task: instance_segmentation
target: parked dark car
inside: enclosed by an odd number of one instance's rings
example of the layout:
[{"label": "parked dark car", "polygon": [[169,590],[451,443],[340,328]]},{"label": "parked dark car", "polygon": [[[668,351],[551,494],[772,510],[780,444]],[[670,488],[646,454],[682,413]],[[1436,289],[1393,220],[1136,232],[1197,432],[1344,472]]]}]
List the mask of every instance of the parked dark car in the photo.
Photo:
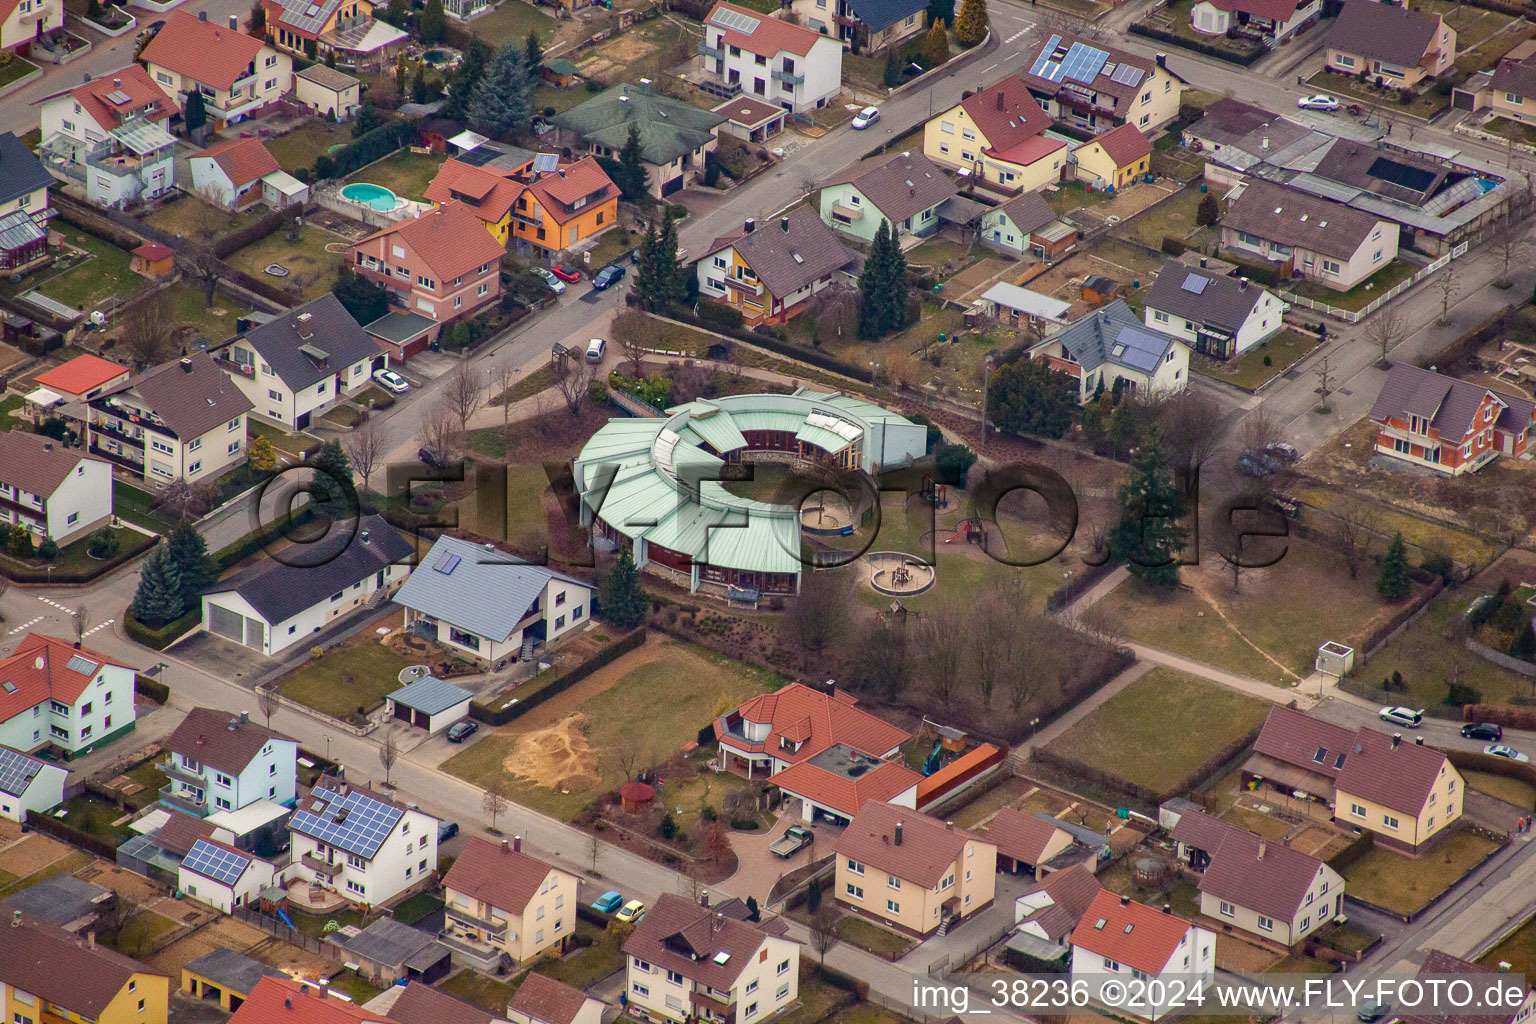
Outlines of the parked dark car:
[{"label": "parked dark car", "polygon": [[450,743],[462,743],[478,731],[478,725],[475,721],[466,719],[456,723],[447,730],[446,737]]},{"label": "parked dark car", "polygon": [[599,270],[593,278],[592,283],[594,290],[603,290],[619,282],[626,274],[626,268],[618,264],[612,264]]},{"label": "parked dark car", "polygon": [[1464,725],[1461,729],[1461,737],[1487,741],[1498,741],[1502,739],[1502,726],[1492,723],[1472,723]]},{"label": "parked dark car", "polygon": [[1263,477],[1275,473],[1280,467],[1280,461],[1270,454],[1250,451],[1244,451],[1237,461],[1236,468],[1241,475],[1252,477]]},{"label": "parked dark car", "polygon": [[1282,442],[1272,444],[1266,447],[1265,454],[1287,465],[1295,464],[1300,458],[1300,451],[1291,444]]},{"label": "parked dark car", "polygon": [[460,828],[457,822],[450,820],[444,820],[439,823],[438,832],[438,839],[439,843],[444,842],[458,834]]},{"label": "parked dark car", "polygon": [[1390,1009],[1390,1005],[1380,1002],[1370,1001],[1361,1006],[1357,1013],[1358,1020],[1366,1024],[1370,1024],[1384,1017]]},{"label": "parked dark car", "polygon": [[417,456],[418,461],[432,468],[440,468],[446,464],[446,460],[442,454],[429,447],[422,447],[418,449]]}]

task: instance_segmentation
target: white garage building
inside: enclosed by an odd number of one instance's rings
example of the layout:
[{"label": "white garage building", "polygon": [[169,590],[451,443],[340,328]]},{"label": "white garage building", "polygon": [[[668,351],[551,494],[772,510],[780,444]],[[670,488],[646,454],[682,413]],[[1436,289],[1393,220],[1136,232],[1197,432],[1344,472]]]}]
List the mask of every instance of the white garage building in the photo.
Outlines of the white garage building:
[{"label": "white garage building", "polygon": [[377,607],[412,570],[405,560],[414,554],[414,546],[378,515],[358,519],[355,532],[348,523],[333,525],[329,536],[313,544],[288,549],[295,564],[286,564],[270,558],[213,586],[203,594],[203,628],[265,655],[275,655],[330,626],[337,618],[363,606]]},{"label": "white garage building", "polygon": [[389,714],[395,719],[426,730],[431,735],[468,716],[474,693],[430,675],[390,693],[387,697]]}]

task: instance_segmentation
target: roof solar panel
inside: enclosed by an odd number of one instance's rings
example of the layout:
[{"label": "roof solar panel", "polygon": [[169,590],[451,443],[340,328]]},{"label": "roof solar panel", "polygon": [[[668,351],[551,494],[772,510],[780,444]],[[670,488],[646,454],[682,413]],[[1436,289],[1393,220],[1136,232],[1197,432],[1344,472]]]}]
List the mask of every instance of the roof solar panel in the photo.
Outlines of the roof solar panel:
[{"label": "roof solar panel", "polygon": [[1133,87],[1139,84],[1144,75],[1143,69],[1131,65],[1122,63],[1116,67],[1111,76],[1111,81],[1116,83]]},{"label": "roof solar panel", "polygon": [[1061,42],[1061,36],[1057,34],[1052,36],[1041,50],[1030,70],[1030,74],[1040,76],[1056,47]]},{"label": "roof solar panel", "polygon": [[749,34],[755,31],[761,20],[749,16],[741,12],[717,8],[711,19],[715,24],[725,28]]},{"label": "roof solar panel", "polygon": [[250,862],[250,858],[214,845],[200,838],[191,848],[182,863],[188,869],[226,885],[234,886]]},{"label": "roof solar panel", "polygon": [[1380,157],[1373,161],[1368,170],[1369,176],[1418,192],[1422,192],[1428,189],[1437,177],[1434,172],[1416,167],[1385,157]]},{"label": "roof solar panel", "polygon": [[120,89],[116,89],[107,95],[107,99],[115,105],[120,106],[127,104],[131,101],[130,95]]},{"label": "roof solar panel", "polygon": [[20,796],[40,770],[40,766],[37,761],[12,749],[0,747],[0,790],[14,796]]},{"label": "roof solar panel", "polygon": [[1047,63],[1040,73],[1041,77],[1053,82],[1060,82],[1063,76],[1064,65],[1060,62],[1053,61]]},{"label": "roof solar panel", "polygon": [[445,553],[437,562],[434,566],[435,571],[445,574],[451,574],[460,563],[461,559],[459,555],[451,553]]},{"label": "roof solar panel", "polygon": [[1109,54],[1105,51],[1076,41],[1071,47],[1062,63],[1063,69],[1063,76],[1085,84],[1091,84],[1109,58]]},{"label": "roof solar panel", "polygon": [[93,675],[99,667],[98,663],[81,655],[76,654],[70,658],[66,666],[68,670],[84,675]]},{"label": "roof solar panel", "polygon": [[1208,280],[1195,274],[1189,274],[1184,281],[1182,285],[1183,290],[1195,295],[1201,295],[1208,284]]},{"label": "roof solar panel", "polygon": [[372,857],[404,813],[400,809],[355,791],[343,796],[335,792],[317,790],[315,794],[324,805],[319,809],[296,812],[292,819],[292,829],[343,850],[365,857]]},{"label": "roof solar panel", "polygon": [[540,153],[535,155],[532,170],[536,173],[547,173],[557,171],[559,164],[559,153]]}]

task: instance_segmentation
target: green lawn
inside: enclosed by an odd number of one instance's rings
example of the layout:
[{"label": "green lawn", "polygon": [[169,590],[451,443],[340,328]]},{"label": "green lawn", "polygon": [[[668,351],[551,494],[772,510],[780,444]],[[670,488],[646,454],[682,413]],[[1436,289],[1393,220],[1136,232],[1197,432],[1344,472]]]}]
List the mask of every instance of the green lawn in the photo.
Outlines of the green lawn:
[{"label": "green lawn", "polygon": [[1463,776],[1468,786],[1473,789],[1490,795],[1527,811],[1536,810],[1536,790],[1531,784],[1515,778],[1478,771],[1463,771]]},{"label": "green lawn", "polygon": [[0,402],[0,430],[8,430],[18,428],[25,429],[27,425],[16,418],[14,413],[24,408],[26,403],[24,397],[19,394],[7,394]]},{"label": "green lawn", "polygon": [[269,151],[283,169],[291,173],[301,168],[310,168],[318,156],[337,146],[344,145],[352,141],[349,126],[328,124],[317,119],[303,121],[300,127],[281,136],[263,141]]},{"label": "green lawn", "polygon": [[1501,961],[1511,963],[1511,973],[1529,976],[1536,972],[1536,918],[1531,918],[1477,960],[1478,964],[1494,969]]},{"label": "green lawn", "polygon": [[591,251],[591,267],[595,270],[614,262],[639,245],[642,236],[621,227],[614,227],[600,236],[596,246]]},{"label": "green lawn", "polygon": [[297,930],[315,938],[321,938],[326,934],[325,927],[329,921],[335,921],[338,927],[345,927],[349,925],[364,926],[365,919],[359,911],[347,907],[328,914],[312,914],[296,910],[290,915]]},{"label": "green lawn", "polygon": [[[339,266],[347,254],[326,252],[327,243],[342,243],[343,239],[319,228],[305,225],[300,228],[300,240],[296,243],[289,242],[287,230],[281,230],[230,255],[226,260],[230,265],[274,286],[298,288],[306,301],[317,298],[331,289]],[[290,272],[285,278],[266,274],[265,268],[271,264],[281,265]]]},{"label": "green lawn", "polygon": [[1067,214],[1079,208],[1104,204],[1114,199],[1114,194],[1104,190],[1089,191],[1084,183],[1076,181],[1058,182],[1056,189],[1047,191],[1043,194],[1048,203],[1059,216]]},{"label": "green lawn", "polygon": [[11,58],[5,65],[0,65],[0,87],[6,86],[38,71],[38,66],[12,53]]},{"label": "green lawn", "polygon": [[534,968],[535,972],[565,983],[577,989],[585,989],[624,967],[625,957],[621,947],[624,940],[620,932],[601,929],[588,922],[578,919],[575,930],[577,935],[590,939],[592,944],[561,959],[548,958],[540,960]]},{"label": "green lawn", "polygon": [[1347,291],[1339,292],[1313,281],[1297,282],[1292,289],[1296,294],[1346,310],[1360,310],[1401,282],[1413,276],[1419,270],[1417,266],[1401,260],[1394,260],[1387,265]]},{"label": "green lawn", "polygon": [[195,336],[202,336],[216,343],[229,339],[236,333],[236,322],[246,309],[244,305],[236,305],[226,294],[216,293],[211,307],[206,303],[203,290],[199,287],[183,283],[177,283],[167,290],[173,301],[176,321],[193,327]]},{"label": "green lawn", "polygon": [[983,247],[963,244],[943,238],[933,238],[923,242],[906,253],[906,258],[909,266],[932,266],[941,280],[960,272],[990,253]]},{"label": "green lawn", "polygon": [[1172,33],[1183,41],[1216,48],[1236,59],[1246,58],[1255,52],[1263,49],[1262,44],[1255,41],[1239,38],[1230,39],[1224,36],[1214,36],[1197,32],[1191,24],[1190,11],[1192,3],[1175,0],[1156,14],[1146,19],[1146,23]]},{"label": "green lawn", "polygon": [[1283,329],[1250,350],[1235,358],[1222,362],[1191,353],[1191,370],[1213,380],[1221,381],[1249,391],[1257,390],[1315,347],[1318,340],[1290,329]]},{"label": "green lawn", "polygon": [[[1536,32],[1536,26],[1524,22],[1494,36],[1484,39],[1480,44],[1462,53],[1455,61],[1455,73],[1460,76],[1466,76],[1493,66],[1510,50]],[[1466,44],[1458,37],[1458,47],[1463,48]]]},{"label": "green lawn", "polygon": [[[520,552],[548,542],[548,522],[543,505],[543,496],[549,488],[548,477],[543,465],[507,465],[506,489],[486,487],[477,488],[474,494],[476,532],[485,535],[503,536],[517,545]],[[488,428],[487,432],[500,444],[502,436],[499,428]]]},{"label": "green lawn", "polygon": [[622,782],[617,768],[606,755],[625,736],[638,735],[641,748],[660,761],[695,735],[702,726],[750,696],[776,687],[779,677],[694,646],[669,641],[624,655],[613,664],[623,673],[609,689],[567,707],[567,697],[557,696],[549,702],[563,714],[581,713],[580,728],[592,753],[584,766],[601,781],[564,793],[529,777],[506,773],[504,761],[521,748],[518,723],[498,730],[442,764],[444,769],[479,786],[498,776],[509,781],[512,800],[567,821],[600,791]]},{"label": "green lawn", "polygon": [[292,433],[274,424],[252,417],[248,419],[248,432],[252,440],[259,436],[265,437],[279,453],[291,455],[301,458],[307,455],[321,444],[319,439],[308,433]]},{"label": "green lawn", "polygon": [[37,286],[37,290],[48,297],[80,310],[85,311],[113,295],[125,299],[148,285],[149,281],[130,270],[131,256],[126,250],[71,226],[60,223],[55,229],[61,231],[67,244],[91,252],[93,258]]},{"label": "green lawn", "polygon": [[[437,986],[444,993],[476,1006],[499,1017],[505,1014],[508,1003],[516,992],[517,984],[501,981],[482,975],[470,968],[464,968]],[[510,3],[515,3],[519,0],[506,0]]]},{"label": "green lawn", "polygon": [[319,659],[312,659],[279,679],[278,690],[282,695],[328,715],[343,718],[356,712],[358,707],[370,707],[401,686],[397,674],[414,662],[398,656],[376,640],[371,632],[364,632],[327,651]]},{"label": "green lawn", "polygon": [[914,944],[911,939],[850,913],[837,920],[837,933],[843,941],[876,954],[887,959],[897,958],[911,948]]},{"label": "green lawn", "polygon": [[1165,237],[1185,240],[1199,228],[1196,221],[1196,211],[1203,196],[1197,188],[1191,187],[1186,190],[1169,196],[1136,216],[1127,229],[1127,236],[1153,248],[1160,248]]},{"label": "green lawn", "polygon": [[[1170,593],[1150,589],[1132,578],[1095,605],[1085,616],[1090,623],[1138,642],[1279,685],[1289,685],[1312,672],[1317,646],[1328,639],[1354,646],[1395,609],[1376,595],[1373,572],[1363,571],[1351,581],[1342,556],[1293,537],[1286,542],[1285,555],[1271,568],[1240,573],[1240,593],[1231,592],[1229,571],[1224,579],[1188,567],[1181,572],[1186,583],[1200,575],[1203,590],[1221,609],[1222,617],[1197,593],[1187,590]],[[1372,672],[1377,675],[1378,659],[1373,659]]]},{"label": "green lawn", "polygon": [[1368,666],[1357,670],[1357,676],[1370,685],[1377,685],[1395,671],[1400,672],[1407,687],[1404,693],[1394,693],[1393,700],[1416,707],[1440,704],[1447,695],[1447,681],[1452,678],[1477,689],[1485,701],[1492,703],[1509,703],[1514,696],[1528,696],[1531,691],[1530,681],[1516,673],[1503,669],[1465,649],[1452,635],[1453,628],[1476,594],[1460,592],[1448,592],[1435,600],[1426,611],[1388,642],[1371,660]]},{"label": "green lawn", "polygon": [[[61,547],[59,557],[52,563],[56,571],[83,574],[96,574],[104,563],[90,557],[88,552],[90,536],[86,535]],[[119,555],[129,556],[143,551],[153,544],[154,538],[141,535],[134,531],[120,531],[119,536],[120,546]],[[47,563],[36,557],[29,560],[19,560],[8,554],[0,554],[0,563],[25,568],[34,572],[43,570]]]},{"label": "green lawn", "polygon": [[247,226],[268,212],[267,208],[258,204],[240,213],[232,213],[223,208],[206,202],[194,195],[186,195],[143,218],[144,223],[180,237],[195,241],[209,241]]},{"label": "green lawn", "polygon": [[[1166,667],[1156,667],[1096,709],[1047,747],[1050,751],[1159,792],[1172,790],[1230,743],[1260,726],[1269,709],[1269,703]],[[1191,708],[1200,708],[1198,716],[1190,716]]]},{"label": "green lawn", "polygon": [[468,26],[470,33],[483,40],[494,49],[512,43],[522,44],[530,31],[536,31],[547,42],[553,33],[554,21],[550,16],[521,0],[505,0],[491,12],[470,22]]},{"label": "green lawn", "polygon": [[118,952],[137,957],[147,956],[153,949],[153,943],[160,936],[178,926],[178,922],[159,914],[142,910],[127,921],[118,936],[114,947]]},{"label": "green lawn", "polygon": [[[403,148],[387,157],[358,170],[347,178],[347,182],[368,182],[386,187],[400,197],[417,201],[425,201],[425,191],[445,161],[443,156],[433,153],[421,154]],[[517,3],[521,0],[504,0],[504,5]]]},{"label": "green lawn", "polygon": [[1434,847],[1427,855],[1413,859],[1376,846],[1343,871],[1349,895],[1368,903],[1402,914],[1415,913],[1427,906],[1500,847],[1497,842],[1465,830],[1457,830]]},{"label": "green lawn", "polygon": [[578,105],[586,99],[590,98],[591,94],[581,87],[562,88],[542,83],[534,92],[533,107],[541,111],[551,109],[559,113]]},{"label": "green lawn", "polygon": [[1376,105],[1392,116],[1404,114],[1428,120],[1449,105],[1449,96],[1440,96],[1431,85],[1416,95],[1407,105],[1399,103],[1396,89],[1379,90],[1372,85],[1363,84],[1354,76],[1324,70],[1316,73],[1307,81],[1310,87],[1319,91],[1333,93],[1342,97]]},{"label": "green lawn", "polygon": [[1512,138],[1516,143],[1525,144],[1536,144],[1536,126],[1499,117],[1494,117],[1479,126],[1481,130],[1507,138]]},{"label": "green lawn", "polygon": [[442,908],[444,904],[442,899],[427,892],[421,892],[394,906],[394,918],[404,924],[413,925]]}]

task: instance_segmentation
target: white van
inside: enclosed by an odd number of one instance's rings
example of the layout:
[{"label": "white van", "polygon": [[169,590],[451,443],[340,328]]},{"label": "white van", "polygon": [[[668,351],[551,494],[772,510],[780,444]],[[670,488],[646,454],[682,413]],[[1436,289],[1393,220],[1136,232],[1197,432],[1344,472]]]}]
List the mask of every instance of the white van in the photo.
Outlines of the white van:
[{"label": "white van", "polygon": [[606,340],[599,338],[589,339],[589,343],[586,350],[586,360],[590,363],[599,363],[603,360],[606,350]]}]

